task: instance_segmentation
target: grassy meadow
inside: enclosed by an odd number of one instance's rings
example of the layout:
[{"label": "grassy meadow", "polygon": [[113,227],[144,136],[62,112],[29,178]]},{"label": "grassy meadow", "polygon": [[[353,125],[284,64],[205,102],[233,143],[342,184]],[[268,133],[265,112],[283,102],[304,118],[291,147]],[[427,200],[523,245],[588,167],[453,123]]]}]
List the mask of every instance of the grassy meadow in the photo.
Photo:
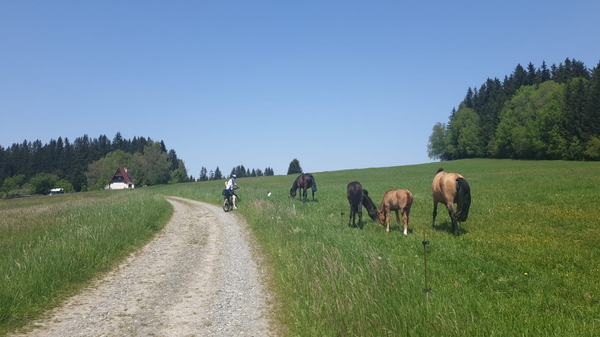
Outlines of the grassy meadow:
[{"label": "grassy meadow", "polygon": [[[522,161],[475,159],[407,166],[313,173],[318,186],[314,201],[289,200],[289,190],[296,176],[278,176],[238,179],[240,202],[236,211],[247,219],[266,259],[272,276],[268,286],[276,292],[278,307],[276,317],[289,336],[541,336],[594,336],[600,334],[600,208],[600,162]],[[125,255],[123,247],[135,247],[140,243],[124,243],[99,254],[96,250],[75,261],[49,262],[44,254],[35,257],[29,252],[56,241],[64,242],[50,249],[58,255],[73,255],[67,249],[85,250],[86,246],[96,246],[101,234],[87,231],[110,232],[119,229],[114,223],[138,222],[146,235],[133,235],[142,242],[162,227],[170,214],[170,208],[161,196],[173,195],[220,204],[223,180],[160,186],[129,191],[98,192],[59,196],[64,202],[54,196],[27,200],[0,200],[0,277],[11,282],[0,284],[0,328],[32,316],[21,309],[37,290],[19,290],[15,278],[28,278],[34,289],[64,282],[79,284],[90,278],[73,271],[52,276],[57,264],[73,264],[76,271],[98,263],[92,274],[104,271]],[[394,217],[389,234],[363,212],[364,229],[348,227],[349,206],[346,197],[346,184],[358,179],[378,206],[386,189],[407,188],[414,194],[408,236],[404,236]],[[460,225],[461,236],[453,236],[449,217],[443,206],[439,207],[436,228],[431,228],[432,205],[431,182],[439,167],[462,174],[470,183],[473,199],[468,221]],[[31,260],[38,261],[40,272],[23,275]],[[63,239],[67,232],[73,232],[73,239]],[[115,252],[115,256],[104,258],[108,252]],[[44,301],[57,302],[56,297]],[[422,245],[424,238],[431,243]]]},{"label": "grassy meadow", "polygon": [[[305,202],[287,199],[295,176],[281,176],[238,179],[240,198],[239,211],[249,222],[273,268],[271,287],[277,292],[281,306],[278,318],[293,336],[380,336],[384,335],[421,336],[533,336],[548,335],[591,336],[600,334],[600,207],[600,163],[551,161],[462,160],[449,162],[396,167],[314,173],[318,188],[315,201]],[[358,179],[378,206],[386,189],[407,188],[414,194],[408,236],[404,236],[394,217],[392,231],[388,233],[364,213],[365,226],[363,230],[348,227],[349,206],[345,196],[347,183]],[[431,182],[439,167],[464,175],[471,186],[473,201],[468,221],[460,225],[461,237],[451,234],[451,221],[443,206],[439,207],[435,230],[431,228],[432,207]],[[157,187],[156,191],[220,204],[223,181]],[[425,250],[429,293],[425,292]],[[425,247],[422,243],[424,236],[431,243]]]},{"label": "grassy meadow", "polygon": [[29,321],[43,314],[45,310],[57,306],[65,298],[77,292],[95,276],[106,272],[146,243],[166,224],[172,213],[171,205],[162,197],[128,191],[103,191],[82,193],[0,200],[0,335],[24,325]]}]

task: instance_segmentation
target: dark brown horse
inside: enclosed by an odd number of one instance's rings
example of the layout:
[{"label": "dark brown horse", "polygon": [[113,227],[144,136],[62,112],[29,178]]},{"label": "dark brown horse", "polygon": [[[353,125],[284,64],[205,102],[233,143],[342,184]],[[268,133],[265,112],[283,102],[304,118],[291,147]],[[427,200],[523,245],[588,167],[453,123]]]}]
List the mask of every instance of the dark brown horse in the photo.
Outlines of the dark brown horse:
[{"label": "dark brown horse", "polygon": [[[432,227],[435,227],[435,220],[437,213],[437,206],[439,202],[445,205],[449,213],[452,223],[452,229],[455,235],[460,235],[458,224],[467,220],[471,202],[471,197],[470,186],[462,175],[455,173],[448,173],[440,168],[437,173],[432,183],[433,209],[433,216]],[[454,207],[455,202],[457,206],[456,211]]]},{"label": "dark brown horse", "polygon": [[290,198],[295,198],[297,189],[299,188],[304,201],[306,201],[307,197],[307,190],[310,188],[312,191],[312,198],[314,202],[314,194],[317,190],[317,186],[314,178],[312,174],[306,173],[307,174],[302,174],[296,178],[290,190]]},{"label": "dark brown horse", "polygon": [[413,195],[409,190],[403,189],[397,190],[388,190],[384,195],[379,212],[379,220],[380,226],[387,225],[386,232],[390,232],[391,211],[395,211],[397,223],[400,226],[399,210],[402,214],[403,222],[403,235],[408,235],[407,231],[408,227],[410,210],[413,202]]},{"label": "dark brown horse", "polygon": [[350,206],[350,216],[348,226],[352,227],[356,227],[356,213],[358,213],[359,219],[359,226],[362,230],[363,227],[362,216],[362,207],[364,206],[367,210],[370,217],[375,221],[377,221],[378,217],[377,207],[369,196],[367,190],[362,188],[362,185],[358,181],[354,181],[347,185],[347,198],[349,202]]}]

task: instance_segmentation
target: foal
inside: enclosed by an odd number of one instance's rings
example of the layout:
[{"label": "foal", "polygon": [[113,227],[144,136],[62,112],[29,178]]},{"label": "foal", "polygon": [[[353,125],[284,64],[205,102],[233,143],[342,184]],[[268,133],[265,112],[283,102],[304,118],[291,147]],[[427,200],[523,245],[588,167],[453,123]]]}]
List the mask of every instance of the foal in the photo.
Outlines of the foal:
[{"label": "foal", "polygon": [[381,204],[379,212],[379,222],[382,227],[387,224],[386,232],[390,232],[390,215],[391,211],[395,211],[398,224],[400,226],[399,210],[402,214],[404,226],[403,235],[408,235],[407,230],[408,226],[410,209],[413,201],[413,195],[409,190],[403,189],[391,190],[386,191]]}]

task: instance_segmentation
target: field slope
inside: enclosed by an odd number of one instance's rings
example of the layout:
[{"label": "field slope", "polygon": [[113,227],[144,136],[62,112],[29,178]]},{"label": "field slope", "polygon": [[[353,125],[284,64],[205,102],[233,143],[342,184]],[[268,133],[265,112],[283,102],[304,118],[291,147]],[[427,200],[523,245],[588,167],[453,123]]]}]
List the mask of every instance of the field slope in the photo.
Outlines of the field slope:
[{"label": "field slope", "polygon": [[[463,335],[499,336],[514,335],[597,335],[600,331],[600,231],[598,227],[600,195],[600,163],[586,162],[489,160],[476,159],[408,166],[314,173],[318,187],[316,201],[304,202],[288,199],[289,189],[296,176],[281,176],[239,179],[240,211],[250,223],[273,267],[273,287],[278,294],[282,307],[279,319],[286,323],[292,336],[335,335],[379,336],[384,335],[444,336]],[[396,225],[388,234],[365,215],[366,225],[363,230],[347,227],[349,207],[345,196],[346,184],[355,180],[360,181],[378,205],[386,189],[408,188],[415,196],[407,238]],[[431,181],[439,167],[464,175],[471,186],[473,202],[468,222],[461,224],[461,237],[451,235],[449,216],[442,207],[439,211],[436,229],[431,228]],[[155,188],[154,192],[220,203],[221,181],[184,184]],[[431,243],[425,247],[422,243],[425,237]]]},{"label": "field slope", "polygon": [[[474,159],[417,165],[314,173],[318,188],[315,201],[304,202],[287,198],[295,176],[276,176],[238,179],[240,200],[238,213],[246,217],[272,276],[268,286],[276,293],[277,318],[290,336],[537,336],[541,335],[594,336],[600,334],[600,208],[600,162],[527,161]],[[222,201],[223,180],[141,188],[123,193],[94,192],[18,201],[0,201],[0,278],[0,333],[8,331],[60,301],[55,292],[71,294],[95,274],[105,272],[161,229],[172,212],[163,196],[177,196],[218,204]],[[389,234],[365,215],[365,229],[347,227],[349,208],[346,198],[346,185],[358,179],[377,205],[387,189],[407,188],[415,195],[407,237],[394,222]],[[461,236],[453,236],[448,215],[443,208],[439,209],[436,228],[431,227],[432,206],[431,181],[439,167],[464,175],[471,186],[473,201],[468,220],[460,226]],[[30,289],[23,288],[19,279],[28,267],[40,271],[27,279]],[[59,265],[69,267],[57,273]]]}]

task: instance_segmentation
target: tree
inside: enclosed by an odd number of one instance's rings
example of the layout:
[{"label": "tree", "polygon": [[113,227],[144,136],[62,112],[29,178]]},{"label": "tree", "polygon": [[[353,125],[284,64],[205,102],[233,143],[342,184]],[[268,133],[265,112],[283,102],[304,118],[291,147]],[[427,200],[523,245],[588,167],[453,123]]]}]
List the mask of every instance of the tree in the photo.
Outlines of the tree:
[{"label": "tree", "polygon": [[221,172],[218,166],[217,166],[214,172],[214,175],[212,179],[215,180],[219,180],[223,179],[222,173]]},{"label": "tree", "polygon": [[587,92],[587,96],[586,105],[584,110],[585,118],[588,124],[587,125],[586,130],[591,137],[600,136],[600,61],[597,66],[593,69]]},{"label": "tree", "polygon": [[87,185],[89,190],[97,190],[102,189],[109,184],[113,175],[119,167],[128,167],[132,161],[133,155],[132,155],[121,150],[117,150],[108,154],[104,157],[88,165],[87,170],[85,174],[87,179]]},{"label": "tree", "polygon": [[434,125],[432,133],[429,138],[428,146],[428,157],[435,160],[436,159],[444,160],[446,157],[446,124],[439,122]]},{"label": "tree", "polygon": [[146,185],[167,184],[170,178],[170,173],[169,169],[171,164],[168,160],[168,154],[162,151],[162,147],[160,143],[156,143],[151,141],[144,148],[143,153],[138,152],[133,157],[133,162],[134,164],[132,170],[134,179],[138,185]]},{"label": "tree", "polygon": [[33,188],[35,194],[48,194],[49,192],[60,179],[55,175],[47,173],[39,173],[29,181]]},{"label": "tree", "polygon": [[31,192],[23,190],[23,186],[26,182],[27,177],[23,174],[19,174],[5,179],[0,189],[1,193],[7,196],[23,195],[31,193]]},{"label": "tree", "polygon": [[177,169],[173,170],[171,173],[171,178],[170,183],[177,183],[188,182],[192,180],[189,176],[188,178],[187,170],[184,163],[181,159],[178,159]]},{"label": "tree", "polygon": [[584,152],[585,157],[590,160],[594,160],[596,161],[600,160],[600,137],[595,136],[591,138],[591,140],[587,142],[586,146],[586,150]]},{"label": "tree", "polygon": [[205,167],[201,167],[201,169],[198,181],[205,181],[209,180],[209,177],[207,173],[207,169]]},{"label": "tree", "polygon": [[168,151],[168,159],[171,164],[170,171],[174,171],[178,169],[179,167],[179,161],[175,150],[172,149]]},{"label": "tree", "polygon": [[446,152],[449,159],[471,158],[474,157],[482,156],[484,152],[481,137],[481,129],[479,125],[479,117],[472,108],[461,108],[455,113],[454,117],[449,123],[448,129],[446,133]]},{"label": "tree", "polygon": [[303,172],[299,162],[297,159],[293,159],[289,165],[288,171],[287,173],[288,175],[293,174],[302,174]]},{"label": "tree", "polygon": [[[505,106],[501,114],[501,120],[496,132],[496,138],[497,147],[493,155],[500,158],[537,159],[542,159],[557,155],[557,148],[563,149],[561,138],[561,131],[558,125],[562,113],[561,106],[563,95],[563,86],[552,81],[548,81],[537,86],[523,86]],[[550,144],[554,144],[554,148],[550,150]]]}]

